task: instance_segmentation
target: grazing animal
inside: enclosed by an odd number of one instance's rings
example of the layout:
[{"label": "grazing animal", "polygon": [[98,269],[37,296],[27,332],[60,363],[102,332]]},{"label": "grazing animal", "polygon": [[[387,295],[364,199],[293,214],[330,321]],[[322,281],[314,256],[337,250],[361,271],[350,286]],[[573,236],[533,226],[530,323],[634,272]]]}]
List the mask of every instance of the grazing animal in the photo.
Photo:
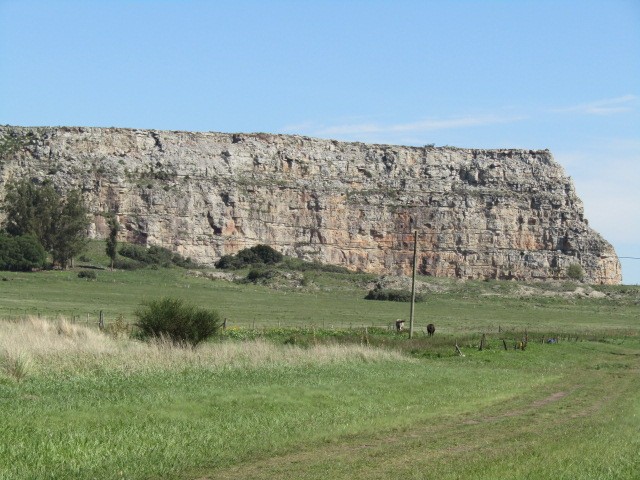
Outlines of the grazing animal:
[{"label": "grazing animal", "polygon": [[398,331],[402,331],[404,329],[404,325],[405,321],[400,319],[397,319],[395,323],[397,332]]},{"label": "grazing animal", "polygon": [[434,324],[428,324],[427,327],[428,336],[433,336],[435,332],[435,328]]}]

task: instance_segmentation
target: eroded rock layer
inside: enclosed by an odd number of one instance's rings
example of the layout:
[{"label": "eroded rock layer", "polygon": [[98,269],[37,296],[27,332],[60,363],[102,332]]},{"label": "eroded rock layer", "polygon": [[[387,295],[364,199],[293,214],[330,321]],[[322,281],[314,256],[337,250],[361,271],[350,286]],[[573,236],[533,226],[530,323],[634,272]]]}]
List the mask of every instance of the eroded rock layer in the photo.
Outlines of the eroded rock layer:
[{"label": "eroded rock layer", "polygon": [[597,283],[620,283],[621,268],[613,247],[589,226],[571,180],[548,151],[463,149],[448,147],[411,147],[342,142],[287,135],[202,133],[100,128],[40,128],[0,127],[0,184],[15,178],[50,179],[61,189],[81,188],[94,216],[90,235],[103,239],[107,228],[102,212],[115,212],[122,226],[121,240],[160,245],[205,264],[213,264],[219,257],[259,243],[268,244],[286,254],[375,273],[410,273],[413,250],[413,230],[418,230],[419,272],[428,275],[468,278],[563,279],[568,266],[577,262],[584,268],[586,281]]}]

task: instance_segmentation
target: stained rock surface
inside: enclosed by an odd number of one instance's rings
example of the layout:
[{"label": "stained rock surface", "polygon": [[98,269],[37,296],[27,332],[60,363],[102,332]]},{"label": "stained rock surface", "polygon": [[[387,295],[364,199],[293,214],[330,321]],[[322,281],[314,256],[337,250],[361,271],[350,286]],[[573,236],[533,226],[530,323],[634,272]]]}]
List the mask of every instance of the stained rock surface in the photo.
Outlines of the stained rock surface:
[{"label": "stained rock surface", "polygon": [[288,255],[375,273],[410,274],[413,251],[413,232],[417,230],[420,274],[463,278],[536,279],[565,279],[568,265],[581,264],[587,282],[613,284],[621,282],[621,268],[613,247],[589,226],[571,180],[548,151],[506,149],[487,150],[446,147],[412,147],[341,142],[290,135],[205,133],[108,128],[56,127],[37,128],[0,126],[0,197],[5,182],[21,177],[40,182],[49,179],[62,190],[80,187],[93,215],[90,236],[103,239],[108,234],[103,212],[115,212],[122,227],[119,239],[163,246],[206,265],[213,264],[219,257],[259,243],[267,244]]}]

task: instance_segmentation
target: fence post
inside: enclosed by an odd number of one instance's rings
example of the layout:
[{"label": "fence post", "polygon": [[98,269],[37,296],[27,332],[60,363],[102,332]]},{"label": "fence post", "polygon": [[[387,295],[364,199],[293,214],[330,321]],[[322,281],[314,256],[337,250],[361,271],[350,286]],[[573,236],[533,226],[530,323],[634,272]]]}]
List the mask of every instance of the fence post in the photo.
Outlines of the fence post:
[{"label": "fence post", "polygon": [[104,330],[104,317],[103,312],[104,311],[100,310],[99,315],[99,319],[98,326],[100,330]]}]

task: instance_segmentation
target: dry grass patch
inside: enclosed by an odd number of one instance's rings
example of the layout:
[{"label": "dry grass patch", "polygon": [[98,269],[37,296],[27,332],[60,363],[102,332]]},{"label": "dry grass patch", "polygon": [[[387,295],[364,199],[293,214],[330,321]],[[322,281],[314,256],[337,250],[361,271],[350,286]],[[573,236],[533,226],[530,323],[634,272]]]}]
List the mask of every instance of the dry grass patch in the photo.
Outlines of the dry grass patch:
[{"label": "dry grass patch", "polygon": [[73,324],[62,318],[55,322],[34,318],[19,322],[0,322],[0,357],[4,374],[19,381],[29,373],[74,372],[108,369],[129,372],[181,369],[187,367],[198,367],[215,369],[252,368],[286,365],[319,365],[340,362],[366,362],[403,359],[400,353],[359,345],[320,345],[307,348],[289,345],[277,345],[261,339],[239,342],[218,342],[202,344],[194,348],[187,345],[177,345],[169,339],[161,338],[146,342],[109,335],[87,327]]}]

